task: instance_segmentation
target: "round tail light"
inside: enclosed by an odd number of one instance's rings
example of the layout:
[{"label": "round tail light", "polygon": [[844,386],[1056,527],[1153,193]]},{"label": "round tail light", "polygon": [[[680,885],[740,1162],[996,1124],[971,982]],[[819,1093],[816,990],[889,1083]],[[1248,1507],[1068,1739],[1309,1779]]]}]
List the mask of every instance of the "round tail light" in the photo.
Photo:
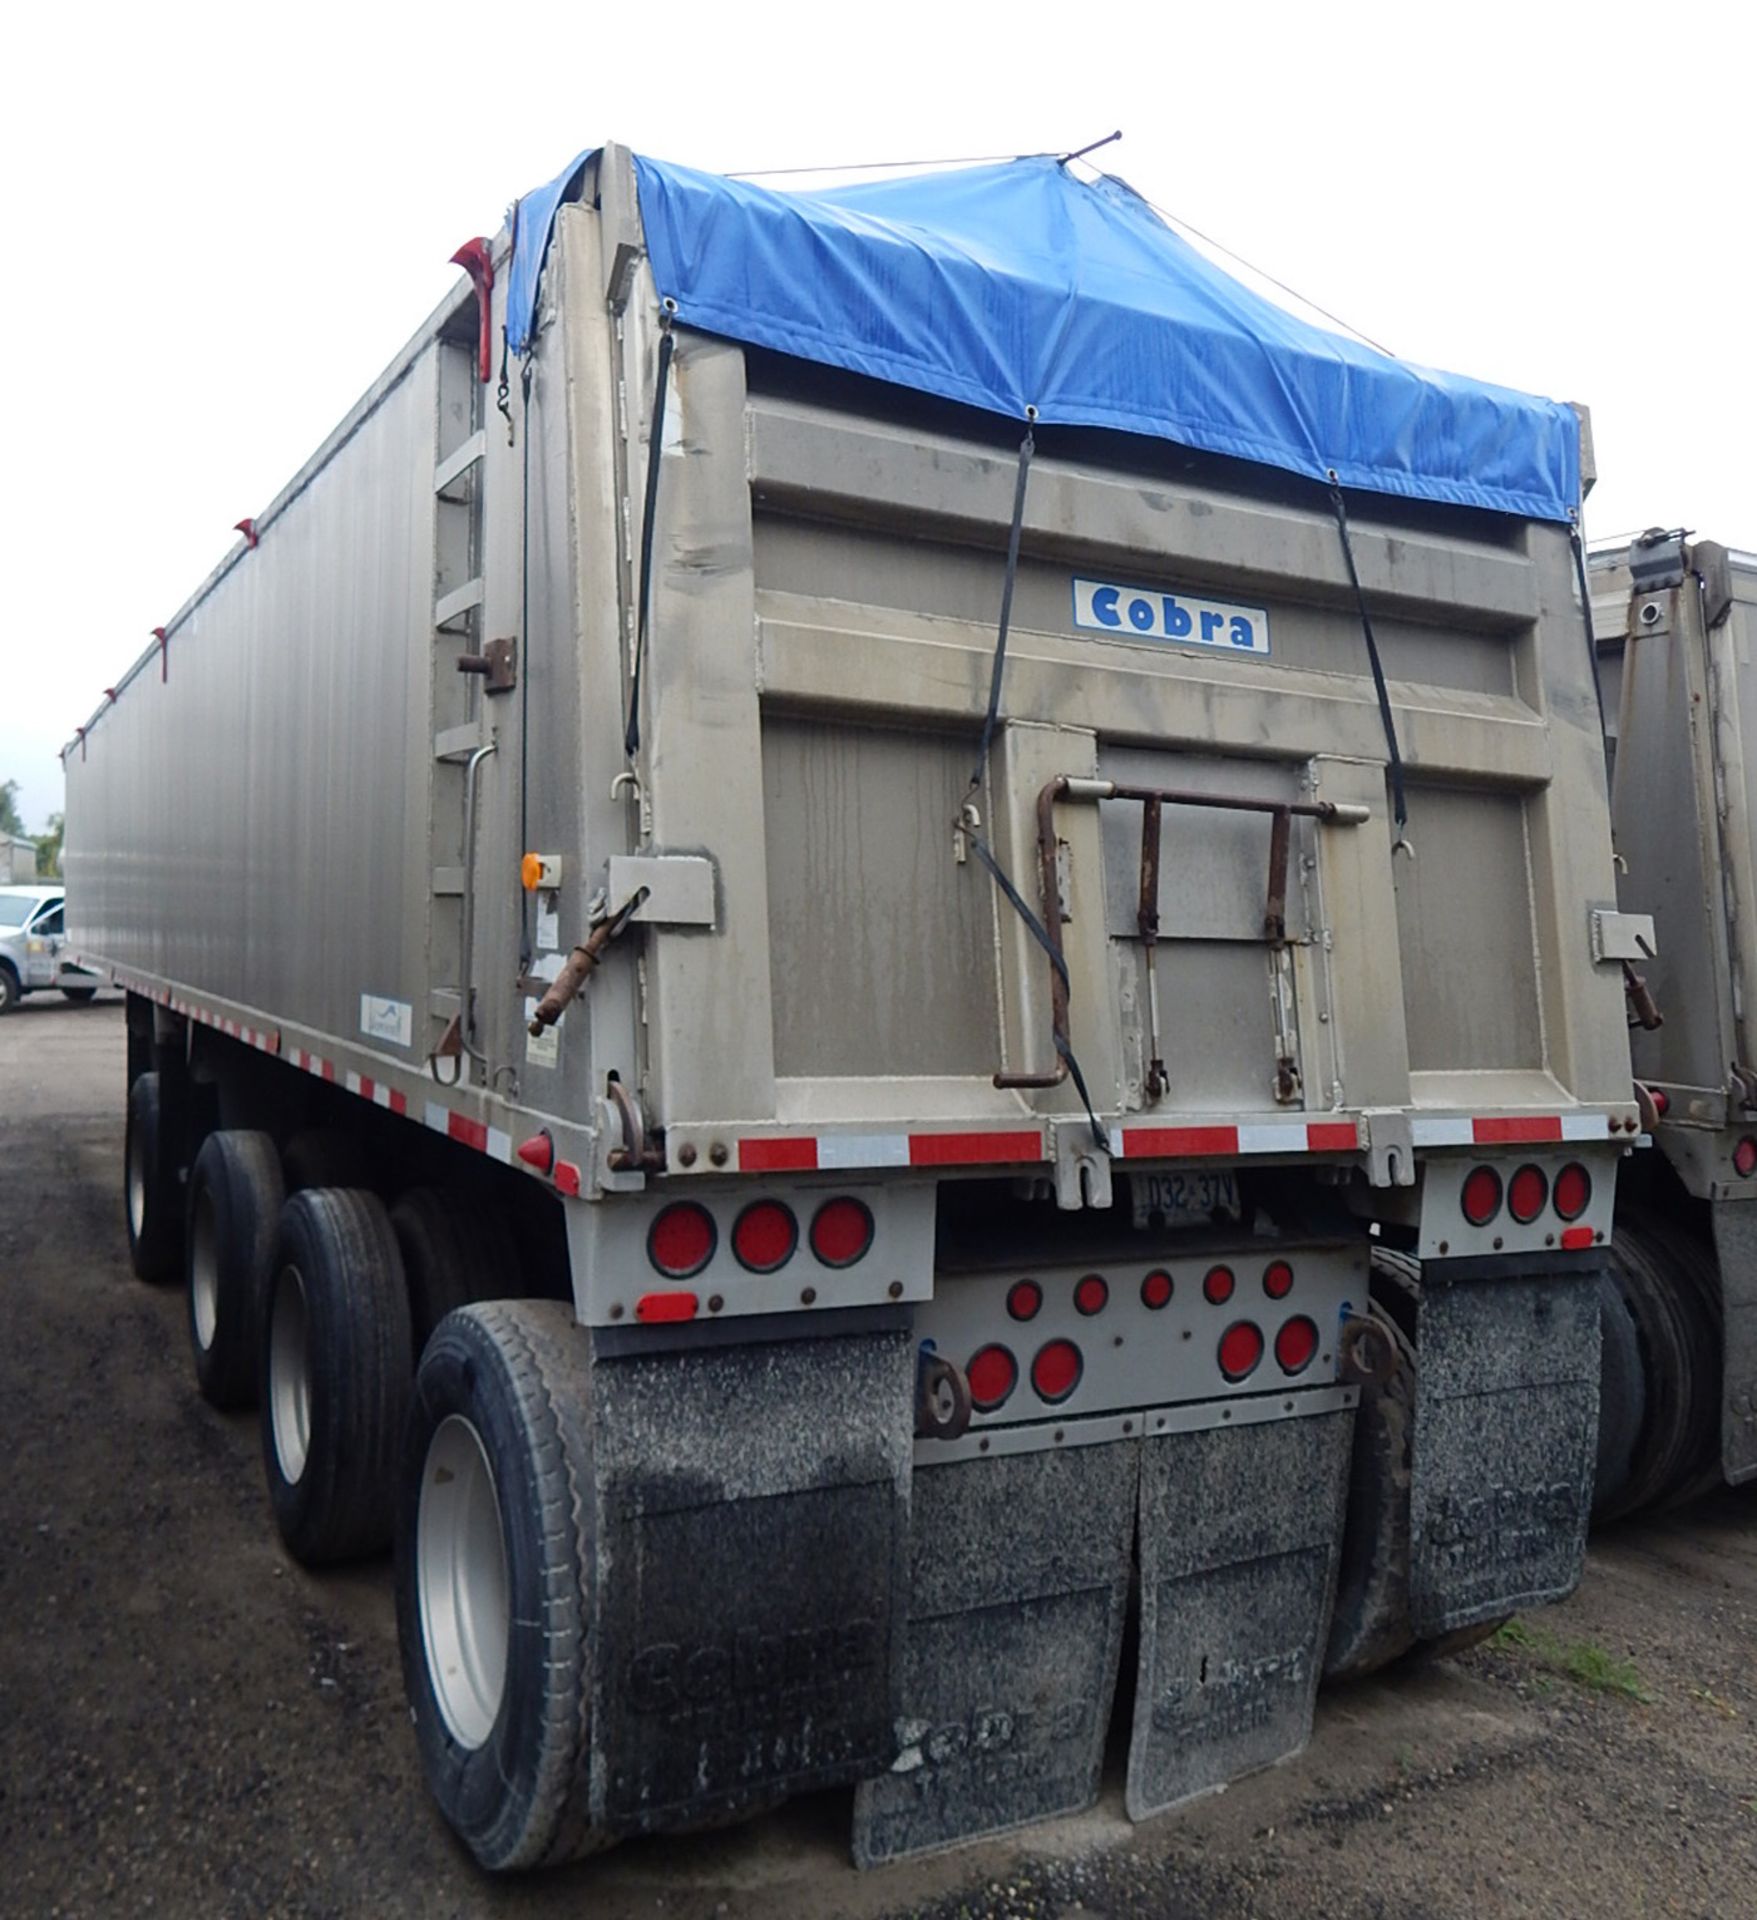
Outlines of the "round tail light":
[{"label": "round tail light", "polygon": [[1741,1178],[1749,1178],[1757,1168],[1757,1139],[1747,1135],[1738,1141],[1734,1149],[1733,1160],[1735,1170]]},{"label": "round tail light", "polygon": [[1318,1331],[1314,1321],[1304,1315],[1287,1321],[1278,1332],[1275,1343],[1275,1354],[1282,1371],[1289,1375],[1297,1375],[1309,1366],[1318,1349]]},{"label": "round tail light", "polygon": [[1275,1261],[1266,1268],[1263,1275],[1263,1288],[1269,1298],[1278,1300],[1286,1297],[1291,1291],[1294,1281],[1294,1275],[1291,1266],[1286,1261]]},{"label": "round tail light", "polygon": [[1074,1293],[1074,1304],[1081,1315],[1090,1317],[1100,1312],[1107,1305],[1109,1291],[1107,1282],[1100,1276],[1094,1274],[1085,1276],[1077,1283]]},{"label": "round tail light", "polygon": [[794,1215],[788,1207],[776,1201],[762,1200],[747,1206],[737,1219],[732,1232],[732,1249],[741,1265],[756,1274],[775,1272],[791,1258],[797,1246],[798,1230]]},{"label": "round tail light", "polygon": [[1553,1191],[1553,1200],[1556,1212],[1565,1221],[1575,1221],[1586,1211],[1591,1202],[1592,1190],[1591,1180],[1585,1168],[1578,1163],[1569,1163],[1556,1175]]},{"label": "round tail light", "polygon": [[1151,1310],[1159,1311],[1169,1304],[1173,1296],[1173,1282],[1170,1274],[1161,1269],[1149,1273],[1142,1282],[1141,1297],[1144,1305]]},{"label": "round tail light", "polygon": [[1041,1308],[1043,1299],[1041,1286],[1035,1281],[1027,1279],[1017,1282],[1010,1288],[1007,1298],[1007,1311],[1014,1321],[1025,1322],[1034,1318]]},{"label": "round tail light", "polygon": [[1078,1348],[1068,1340],[1057,1338],[1040,1349],[1032,1363],[1031,1373],[1032,1385],[1041,1399],[1051,1405],[1066,1400],[1078,1385],[1083,1369],[1082,1357]]},{"label": "round tail light", "polygon": [[1537,1167],[1528,1165],[1519,1169],[1508,1184],[1508,1206],[1513,1219],[1521,1225],[1529,1225],[1542,1214],[1548,1195],[1548,1183],[1545,1174]]},{"label": "round tail light", "polygon": [[1203,1282],[1204,1297],[1212,1304],[1223,1304],[1232,1298],[1235,1288],[1235,1278],[1231,1270],[1224,1266],[1216,1266],[1207,1273]]},{"label": "round tail light", "polygon": [[701,1271],[713,1257],[717,1243],[717,1230],[713,1218],[703,1206],[693,1202],[678,1202],[665,1207],[654,1219],[648,1235],[648,1255],[655,1268],[669,1278],[687,1278]]},{"label": "round tail light", "polygon": [[813,1253],[823,1265],[835,1268],[851,1266],[860,1260],[870,1248],[874,1235],[873,1217],[864,1203],[849,1197],[838,1197],[824,1203],[814,1216],[810,1230],[810,1242]]},{"label": "round tail light", "polygon": [[1236,1383],[1248,1377],[1260,1363],[1264,1352],[1264,1336],[1257,1326],[1247,1321],[1239,1321],[1229,1327],[1221,1337],[1218,1352],[1220,1369],[1227,1380]]},{"label": "round tail light", "polygon": [[972,1402],[977,1411],[987,1413],[999,1408],[1012,1393],[1018,1378],[1017,1361],[1005,1345],[991,1344],[980,1349],[970,1360],[966,1368],[966,1377]]},{"label": "round tail light", "polygon": [[1462,1190],[1461,1205],[1464,1216],[1471,1225],[1481,1227],[1488,1225],[1499,1212],[1502,1198],[1502,1183],[1499,1175],[1493,1168],[1481,1166],[1474,1169],[1465,1180]]}]

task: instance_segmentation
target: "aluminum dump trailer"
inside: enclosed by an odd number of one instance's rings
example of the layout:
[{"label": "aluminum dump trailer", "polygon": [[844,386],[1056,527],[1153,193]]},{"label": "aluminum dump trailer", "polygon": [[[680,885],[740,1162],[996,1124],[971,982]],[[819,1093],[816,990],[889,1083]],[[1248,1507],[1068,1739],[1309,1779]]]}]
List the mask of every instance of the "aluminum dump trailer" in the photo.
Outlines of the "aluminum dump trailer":
[{"label": "aluminum dump trailer", "polygon": [[602,148],[520,203],[512,232],[461,250],[468,275],[67,748],[69,893],[80,950],[130,991],[128,1205],[136,1267],[185,1279],[198,1381],[219,1405],[261,1400],[265,1476],[287,1546],[311,1564],[396,1545],[400,1630],[417,1740],[442,1811],[487,1866],[524,1866],[854,1783],[856,1857],[874,1863],[1081,1807],[1094,1798],[1135,1594],[1127,1806],[1144,1817],[1299,1749],[1321,1672],[1567,1593],[1578,1578],[1597,1429],[1597,1286],[1621,1156],[1637,1130],[1624,1019],[1604,764],[1571,541],[1583,462],[1574,411],[1414,370],[1268,309],[1178,241],[1125,187],[1042,160],[817,195],[773,194]]},{"label": "aluminum dump trailer", "polygon": [[1597,1507],[1606,1517],[1757,1476],[1757,1069],[1751,1022],[1757,1001],[1757,896],[1748,733],[1757,744],[1757,689],[1751,661],[1757,638],[1757,557],[1677,531],[1657,530],[1592,560],[1593,607],[1605,700],[1614,738],[1613,811],[1622,904],[1658,927],[1657,951],[1630,954],[1645,986],[1635,1006],[1632,1051],[1656,1151],[1637,1155],[1624,1187],[1604,1316],[1605,1435]]}]

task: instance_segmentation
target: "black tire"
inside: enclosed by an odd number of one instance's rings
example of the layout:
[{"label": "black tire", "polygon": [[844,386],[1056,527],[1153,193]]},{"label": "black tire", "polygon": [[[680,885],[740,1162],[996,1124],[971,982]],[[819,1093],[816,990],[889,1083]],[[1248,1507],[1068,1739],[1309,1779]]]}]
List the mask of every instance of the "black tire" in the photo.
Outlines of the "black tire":
[{"label": "black tire", "polygon": [[520,1265],[515,1242],[507,1222],[495,1206],[424,1187],[403,1194],[390,1209],[409,1293],[413,1353],[417,1364],[435,1327],[453,1310],[488,1299],[516,1297],[523,1291],[519,1283]]},{"label": "black tire", "polygon": [[176,1167],[163,1121],[160,1075],[155,1071],[140,1075],[129,1088],[125,1136],[124,1199],[131,1265],[138,1278],[156,1284],[178,1277],[181,1267],[182,1208]]},{"label": "black tire", "polygon": [[275,1521],[290,1552],[305,1565],[320,1565],[374,1554],[390,1544],[401,1435],[409,1404],[411,1366],[408,1306],[400,1259],[385,1209],[375,1195],[354,1190],[309,1190],[290,1197],[281,1213],[263,1318],[261,1431],[265,1469]]},{"label": "black tire", "polygon": [[64,987],[60,990],[65,999],[74,1004],[88,1004],[94,1000],[98,989],[94,987]]},{"label": "black tire", "polygon": [[[556,1864],[609,1845],[611,1837],[590,1823],[589,1739],[591,1595],[587,1518],[590,1482],[588,1349],[569,1305],[545,1301],[500,1302],[469,1307],[446,1318],[428,1344],[416,1378],[398,1501],[396,1602],[405,1681],[424,1771],[442,1814],[482,1865],[496,1871]],[[505,1659],[463,1670],[500,1676],[500,1692],[466,1688],[444,1641],[446,1612],[424,1605],[423,1595],[459,1591],[445,1541],[456,1540],[470,1498],[446,1463],[446,1443],[470,1453],[465,1430],[493,1488],[499,1522]],[[439,1644],[442,1678],[436,1687],[429,1635]]]},{"label": "black tire", "polygon": [[291,1137],[281,1157],[283,1181],[287,1195],[314,1188],[365,1189],[373,1184],[366,1176],[365,1157],[360,1144],[350,1135],[337,1129],[307,1129]]},{"label": "black tire", "polygon": [[21,1002],[23,992],[18,976],[9,965],[0,962],[0,1017],[14,1011]]},{"label": "black tire", "polygon": [[284,1196],[279,1157],[270,1134],[225,1129],[208,1135],[191,1170],[185,1236],[189,1331],[197,1381],[203,1396],[218,1409],[231,1410],[254,1405],[257,1392],[263,1306]]}]

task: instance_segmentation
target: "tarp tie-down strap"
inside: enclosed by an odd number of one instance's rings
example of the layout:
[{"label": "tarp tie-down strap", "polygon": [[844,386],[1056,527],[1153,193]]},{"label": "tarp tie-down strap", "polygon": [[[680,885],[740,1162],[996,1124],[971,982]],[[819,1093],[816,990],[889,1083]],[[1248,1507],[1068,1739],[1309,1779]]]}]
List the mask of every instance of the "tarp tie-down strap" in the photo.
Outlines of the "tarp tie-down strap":
[{"label": "tarp tie-down strap", "polygon": [[667,319],[663,321],[658,355],[654,401],[649,437],[637,585],[636,641],[625,732],[625,753],[632,760],[640,745],[639,717],[641,684],[648,631],[652,562],[665,413],[675,336]]},{"label": "tarp tie-down strap", "polygon": [[1349,579],[1355,595],[1387,749],[1394,817],[1399,837],[1393,848],[1413,854],[1413,849],[1404,834],[1407,816],[1403,766],[1392,709],[1366,597],[1358,571],[1350,533],[1344,496],[1336,469],[1328,469],[1329,490]]},{"label": "tarp tie-down strap", "polygon": [[[996,641],[992,663],[989,696],[976,760],[970,779],[965,806],[955,827],[1046,954],[1065,991],[1071,987],[1065,958],[972,823],[975,817],[969,802],[982,786],[998,719],[1010,618],[1018,565],[1028,478],[1036,444],[1029,425],[1020,447]],[[1109,1154],[1109,1142],[1093,1108],[1084,1075],[1069,1043],[1057,1034],[1055,1046],[1080,1097],[1099,1151]],[[1027,417],[1034,420],[1036,409],[1030,408]]]},{"label": "tarp tie-down strap", "polygon": [[1601,738],[1607,737],[1607,724],[1592,615],[1592,606],[1588,575],[1585,545],[1578,520],[1570,527],[1570,537],[1580,597],[1587,652],[1598,711]]}]

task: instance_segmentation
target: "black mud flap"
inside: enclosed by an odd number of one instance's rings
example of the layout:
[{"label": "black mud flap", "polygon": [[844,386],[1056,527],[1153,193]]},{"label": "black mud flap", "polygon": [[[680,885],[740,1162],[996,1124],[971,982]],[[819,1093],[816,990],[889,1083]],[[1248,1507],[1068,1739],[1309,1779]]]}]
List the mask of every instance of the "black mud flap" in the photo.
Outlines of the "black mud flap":
[{"label": "black mud flap", "polygon": [[1412,1450],[1410,1608],[1413,1631],[1421,1639],[1445,1634],[1571,1594],[1582,1571],[1597,1452],[1600,1325],[1595,1275],[1579,1274],[1447,1280],[1437,1262],[1424,1267],[1417,1325],[1418,1381]]},{"label": "black mud flap", "polygon": [[855,1798],[854,1856],[863,1868],[1090,1806],[1097,1796],[1129,1590],[1139,1454],[1133,1441],[921,1467],[914,1478],[911,1600],[897,1757],[890,1771],[861,1785]]},{"label": "black mud flap", "polygon": [[738,1817],[801,1791],[849,1783],[892,1760],[907,1544],[915,1347],[901,1326],[880,1332],[635,1354],[604,1341],[593,1367],[595,1659],[591,1753],[594,1819],[616,1834],[674,1830]]},{"label": "black mud flap", "polygon": [[1137,1821],[1298,1752],[1309,1738],[1333,1598],[1349,1468],[1354,1411],[1345,1405],[1320,1414],[1163,1435],[1144,1443],[1140,1496],[1141,1607],[1139,1673],[1127,1777],[1126,1810]]},{"label": "black mud flap", "polygon": [[1711,1203],[1711,1212],[1721,1287],[1723,1351],[1721,1434],[1723,1471],[1728,1482],[1737,1486],[1757,1477],[1757,1208],[1748,1201]]}]

